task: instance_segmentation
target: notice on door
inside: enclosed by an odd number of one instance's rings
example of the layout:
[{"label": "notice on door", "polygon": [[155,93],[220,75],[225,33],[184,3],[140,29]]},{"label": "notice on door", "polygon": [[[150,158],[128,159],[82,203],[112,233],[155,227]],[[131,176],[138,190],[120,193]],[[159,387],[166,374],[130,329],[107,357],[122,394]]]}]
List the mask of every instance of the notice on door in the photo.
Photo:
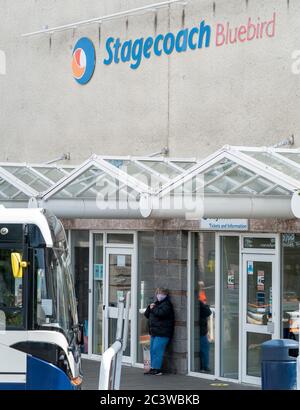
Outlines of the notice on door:
[{"label": "notice on door", "polygon": [[257,273],[257,290],[262,291],[264,291],[264,282],[265,278],[264,271],[260,270],[258,270]]},{"label": "notice on door", "polygon": [[103,280],[103,264],[94,264],[94,280]]},{"label": "notice on door", "polygon": [[253,275],[253,261],[247,261],[247,274],[249,275]]},{"label": "notice on door", "polygon": [[117,266],[120,267],[124,267],[126,266],[126,262],[125,255],[117,255]]},{"label": "notice on door", "polygon": [[227,288],[230,289],[234,289],[235,285],[235,278],[234,271],[232,270],[228,270],[227,283]]}]

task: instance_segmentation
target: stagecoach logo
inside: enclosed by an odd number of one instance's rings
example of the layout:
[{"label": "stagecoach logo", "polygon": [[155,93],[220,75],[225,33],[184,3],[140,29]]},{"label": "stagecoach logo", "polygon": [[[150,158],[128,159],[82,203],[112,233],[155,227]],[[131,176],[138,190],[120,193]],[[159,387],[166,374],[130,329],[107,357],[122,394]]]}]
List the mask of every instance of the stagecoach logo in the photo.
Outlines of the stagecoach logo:
[{"label": "stagecoach logo", "polygon": [[0,231],[1,235],[7,235],[9,231],[8,232],[8,228],[4,227],[3,228],[2,227]]},{"label": "stagecoach logo", "polygon": [[95,49],[93,43],[87,38],[81,38],[76,44],[73,51],[72,60],[72,67],[73,75],[76,81],[80,84],[84,84],[88,83],[92,76],[94,72],[95,66]]}]

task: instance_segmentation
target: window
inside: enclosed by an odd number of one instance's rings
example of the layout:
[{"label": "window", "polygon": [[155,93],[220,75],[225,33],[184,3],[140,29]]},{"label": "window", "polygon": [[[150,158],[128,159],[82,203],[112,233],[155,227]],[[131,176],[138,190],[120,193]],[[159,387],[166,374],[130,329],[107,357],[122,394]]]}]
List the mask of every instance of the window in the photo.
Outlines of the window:
[{"label": "window", "polygon": [[134,241],[133,234],[126,234],[112,233],[108,233],[107,236],[107,243],[112,244],[133,244]]},{"label": "window", "polygon": [[266,249],[275,249],[276,241],[274,237],[266,237],[268,238],[260,237],[245,237],[244,240],[244,248]]},{"label": "window", "polygon": [[83,324],[84,328],[84,344],[82,347],[82,353],[88,353],[88,312],[89,290],[89,230],[71,230],[71,249],[73,273],[75,288],[75,293],[77,302],[78,318],[80,324]]},{"label": "window", "polygon": [[138,317],[137,321],[138,335],[137,344],[138,342],[137,351],[137,363],[143,363],[143,349],[149,347],[150,339],[148,326],[148,322],[144,315],[145,310],[148,304],[151,302],[154,295],[155,284],[154,267],[154,232],[140,232],[138,235],[138,292],[137,299]]},{"label": "window", "polygon": [[103,354],[103,343],[102,339],[103,325],[103,282],[104,276],[103,253],[103,234],[94,234],[93,239],[93,314],[92,331],[93,335],[92,354]]},{"label": "window", "polygon": [[221,376],[236,379],[238,378],[238,372],[239,336],[239,252],[239,237],[235,236],[222,236],[221,239]]},{"label": "window", "polygon": [[24,282],[24,278],[14,278],[11,266],[11,253],[16,252],[23,253],[18,249],[2,249],[0,251],[0,330],[4,330],[8,328],[20,328],[24,326],[24,313],[23,302]]},{"label": "window", "polygon": [[70,270],[64,253],[59,249],[46,248],[46,253],[43,248],[35,250],[36,290],[36,323],[38,328],[48,327],[61,330],[67,338],[71,338],[73,334],[72,326],[77,324],[77,315],[75,305],[75,300],[73,292],[73,285]]},{"label": "window", "polygon": [[215,232],[201,232],[192,234],[191,286],[192,284],[191,301],[191,371],[198,372],[202,372],[210,374],[214,374],[215,331],[215,236]]},{"label": "window", "polygon": [[282,234],[282,281],[283,285],[282,290],[282,334],[284,338],[299,340],[299,319],[300,283],[300,234]]}]

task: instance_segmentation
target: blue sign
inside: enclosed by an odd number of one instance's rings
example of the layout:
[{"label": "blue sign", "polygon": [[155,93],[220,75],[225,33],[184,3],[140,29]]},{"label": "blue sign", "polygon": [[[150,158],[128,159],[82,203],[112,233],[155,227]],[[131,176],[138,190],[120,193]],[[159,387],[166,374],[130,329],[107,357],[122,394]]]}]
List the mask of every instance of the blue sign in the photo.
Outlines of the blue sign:
[{"label": "blue sign", "polygon": [[103,280],[103,264],[94,264],[94,280]]},{"label": "blue sign", "polygon": [[249,275],[253,275],[253,261],[247,261],[247,274]]}]

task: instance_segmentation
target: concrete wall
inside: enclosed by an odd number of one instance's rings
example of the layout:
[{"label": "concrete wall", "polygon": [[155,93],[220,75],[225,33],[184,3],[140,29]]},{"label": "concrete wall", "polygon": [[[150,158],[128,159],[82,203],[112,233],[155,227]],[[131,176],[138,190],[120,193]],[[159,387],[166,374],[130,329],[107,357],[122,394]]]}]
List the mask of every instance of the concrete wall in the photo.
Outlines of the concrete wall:
[{"label": "concrete wall", "polygon": [[[70,152],[73,164],[88,158],[91,153],[125,155],[146,155],[168,146],[172,156],[192,156],[203,157],[225,144],[246,145],[271,145],[293,133],[296,135],[296,146],[300,146],[299,77],[291,72],[293,50],[300,49],[300,1],[293,0],[189,0],[185,10],[180,6],[172,6],[170,12],[166,9],[157,12],[106,22],[100,27],[95,25],[56,34],[23,39],[20,34],[40,29],[45,25],[51,27],[108,14],[152,3],[148,0],[0,0],[0,49],[7,53],[7,75],[0,75],[0,123],[1,141],[0,160],[41,162],[57,157],[63,152]],[[122,41],[171,31],[175,33],[182,28],[191,28],[203,19],[215,30],[217,24],[229,22],[232,27],[247,23],[249,16],[256,22],[258,17],[263,21],[271,19],[276,11],[275,36],[216,48],[213,37],[210,48],[149,58],[135,71],[126,64],[113,64],[106,67],[103,63],[105,42],[108,36],[120,37]],[[72,50],[77,40],[84,35],[91,38],[96,46],[97,62],[94,76],[87,85],[81,86],[74,81],[71,71]]]}]

